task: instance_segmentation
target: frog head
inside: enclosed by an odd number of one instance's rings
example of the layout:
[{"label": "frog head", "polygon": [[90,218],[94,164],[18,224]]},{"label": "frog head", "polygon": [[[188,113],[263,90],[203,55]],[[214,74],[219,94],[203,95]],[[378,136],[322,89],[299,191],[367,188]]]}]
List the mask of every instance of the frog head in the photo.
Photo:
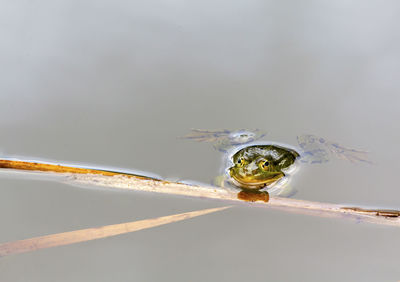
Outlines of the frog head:
[{"label": "frog head", "polygon": [[253,145],[241,149],[232,156],[233,165],[228,170],[229,174],[234,185],[244,189],[253,189],[258,190],[264,187],[269,186],[285,176],[285,170],[292,166],[299,155],[296,151],[276,145]]}]

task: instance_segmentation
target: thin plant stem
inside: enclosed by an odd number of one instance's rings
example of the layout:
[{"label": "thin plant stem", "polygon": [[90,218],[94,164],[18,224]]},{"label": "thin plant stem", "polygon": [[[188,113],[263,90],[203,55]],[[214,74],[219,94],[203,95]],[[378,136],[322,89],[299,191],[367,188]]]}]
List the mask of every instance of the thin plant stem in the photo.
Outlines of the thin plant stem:
[{"label": "thin plant stem", "polygon": [[79,230],[54,234],[37,237],[0,244],[0,257],[10,255],[34,251],[46,248],[54,247],[89,241],[92,240],[105,238],[137,231],[151,228],[188,219],[199,216],[220,211],[221,211],[230,207],[221,207],[217,208],[207,209],[172,215],[151,219],[142,220],[93,228]]},{"label": "thin plant stem", "polygon": [[[67,183],[82,185],[91,185],[139,191],[162,193],[193,197],[197,197],[227,201],[244,203],[241,192],[233,188],[226,188],[198,185],[193,185],[182,183],[167,181],[146,176],[122,172],[62,165],[39,162],[35,162],[4,159],[0,161],[0,169],[11,169],[15,171],[33,171],[64,176]],[[350,207],[337,204],[325,203],[272,196],[267,199],[264,197],[257,198],[251,197],[252,202],[246,202],[246,204],[258,207],[273,208],[285,211],[322,217],[339,218],[347,218],[355,220],[358,222],[365,222],[393,226],[400,226],[400,210],[372,209],[357,207]]]}]

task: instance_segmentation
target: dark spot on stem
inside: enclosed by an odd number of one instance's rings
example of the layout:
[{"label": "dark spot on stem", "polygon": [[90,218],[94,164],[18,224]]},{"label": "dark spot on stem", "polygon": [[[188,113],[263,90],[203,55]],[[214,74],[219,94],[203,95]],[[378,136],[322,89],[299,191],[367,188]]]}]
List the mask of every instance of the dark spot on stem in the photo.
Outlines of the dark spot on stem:
[{"label": "dark spot on stem", "polygon": [[269,201],[269,196],[268,192],[264,191],[240,191],[237,196],[240,200],[252,202],[260,201],[267,202]]}]

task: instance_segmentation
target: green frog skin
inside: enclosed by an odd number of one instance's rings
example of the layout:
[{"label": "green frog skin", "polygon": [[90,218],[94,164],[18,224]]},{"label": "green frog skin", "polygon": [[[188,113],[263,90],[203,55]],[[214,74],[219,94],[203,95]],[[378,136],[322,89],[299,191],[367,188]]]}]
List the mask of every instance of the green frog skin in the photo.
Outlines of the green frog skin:
[{"label": "green frog skin", "polygon": [[246,190],[251,190],[256,191],[269,186],[275,183],[279,180],[285,177],[285,171],[289,169],[300,155],[295,150],[277,145],[254,145],[242,148],[233,155],[232,158],[233,165],[228,170],[230,180],[234,185]]}]

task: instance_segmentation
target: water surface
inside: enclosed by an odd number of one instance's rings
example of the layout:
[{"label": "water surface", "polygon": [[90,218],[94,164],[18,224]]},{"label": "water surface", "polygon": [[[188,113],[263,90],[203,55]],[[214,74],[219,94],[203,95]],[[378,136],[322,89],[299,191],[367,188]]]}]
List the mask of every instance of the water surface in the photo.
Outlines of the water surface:
[{"label": "water surface", "polygon": [[[268,140],[295,145],[297,135],[305,133],[315,134],[350,147],[369,150],[375,165],[353,164],[338,160],[323,165],[303,166],[293,180],[299,199],[388,208],[400,208],[400,192],[397,181],[400,137],[398,128],[400,83],[396,74],[400,73],[399,4],[395,1],[303,1],[255,1],[237,2],[121,1],[43,1],[39,3],[6,1],[0,4],[1,63],[0,76],[0,124],[2,153],[7,156],[20,156],[110,167],[118,167],[152,172],[167,178],[192,180],[209,183],[219,171],[222,156],[208,145],[176,139],[192,128],[214,129],[257,128],[268,131]],[[397,281],[400,277],[398,262],[400,229],[244,207],[236,207],[226,211],[156,228],[101,240],[2,258],[0,266],[1,281],[161,281],[267,281],[356,281]],[[1,175],[0,199],[1,242],[60,232],[154,217],[223,205],[219,202],[153,194],[89,190],[60,183]]]}]

